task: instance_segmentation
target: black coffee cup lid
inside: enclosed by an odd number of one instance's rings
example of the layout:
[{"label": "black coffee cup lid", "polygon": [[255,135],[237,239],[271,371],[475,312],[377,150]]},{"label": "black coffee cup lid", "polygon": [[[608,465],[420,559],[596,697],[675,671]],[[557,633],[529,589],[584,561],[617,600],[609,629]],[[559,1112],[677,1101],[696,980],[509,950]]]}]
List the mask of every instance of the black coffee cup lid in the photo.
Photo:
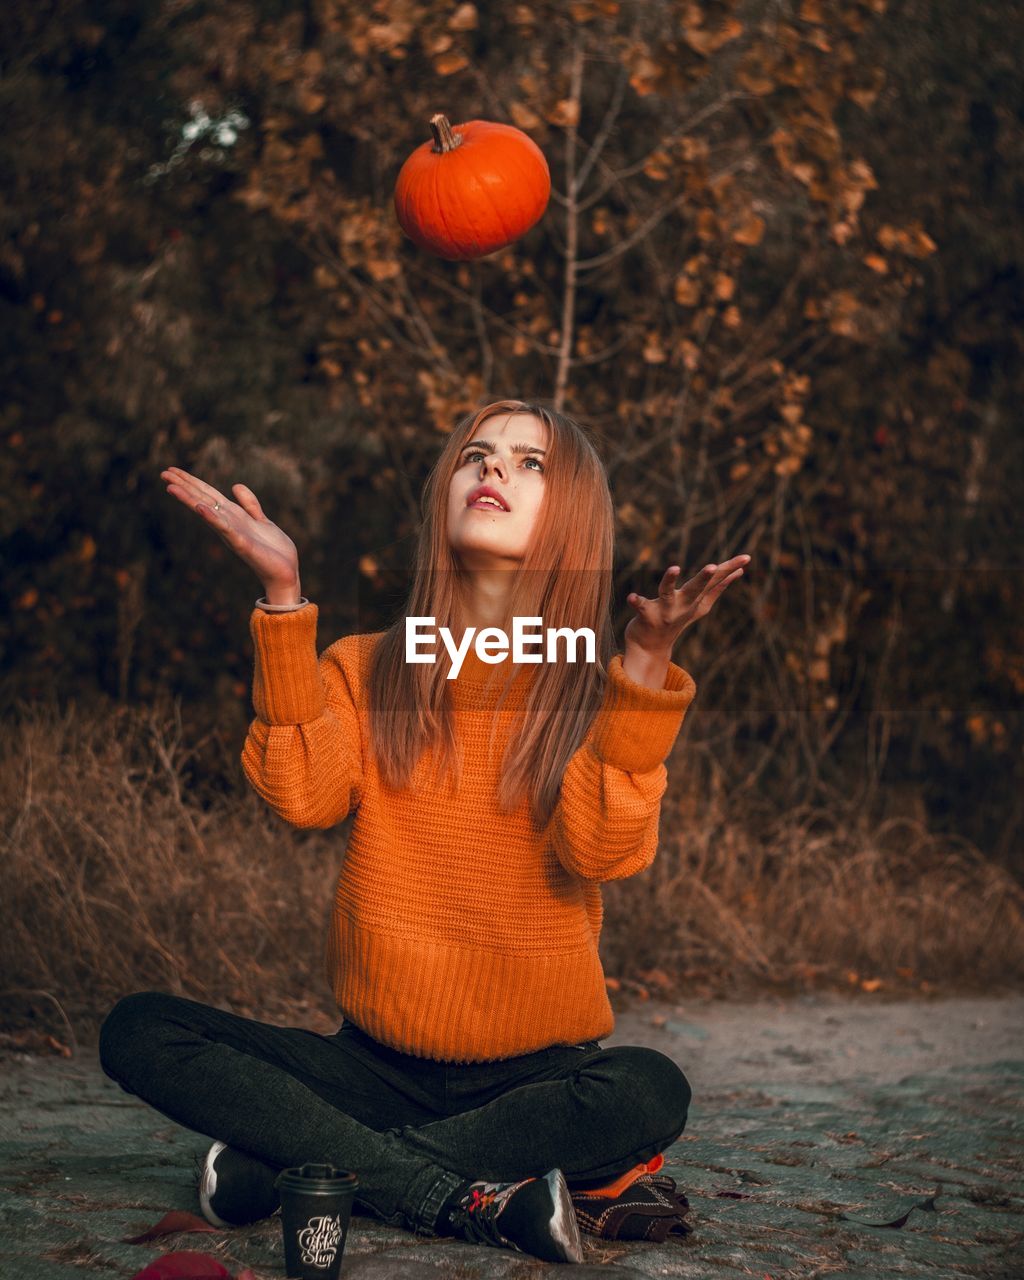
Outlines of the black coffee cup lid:
[{"label": "black coffee cup lid", "polygon": [[308,1162],[300,1166],[285,1168],[280,1171],[275,1180],[274,1184],[276,1188],[286,1183],[292,1188],[319,1187],[327,1186],[341,1188],[350,1184],[359,1185],[355,1173],[337,1168],[331,1164]]}]

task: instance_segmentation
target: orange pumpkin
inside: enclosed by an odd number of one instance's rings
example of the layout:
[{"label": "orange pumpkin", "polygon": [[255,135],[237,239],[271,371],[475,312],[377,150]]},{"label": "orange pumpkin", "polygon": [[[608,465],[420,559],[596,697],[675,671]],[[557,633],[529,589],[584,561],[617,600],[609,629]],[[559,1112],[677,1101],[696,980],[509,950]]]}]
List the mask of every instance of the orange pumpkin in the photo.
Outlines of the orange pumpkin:
[{"label": "orange pumpkin", "polygon": [[449,261],[480,258],[513,242],[531,228],[545,212],[550,194],[550,173],[543,152],[525,133],[510,125],[477,119],[453,127],[442,113],[430,118],[433,142],[424,142],[409,155],[398,174],[394,195],[396,215],[405,234],[421,248]]}]

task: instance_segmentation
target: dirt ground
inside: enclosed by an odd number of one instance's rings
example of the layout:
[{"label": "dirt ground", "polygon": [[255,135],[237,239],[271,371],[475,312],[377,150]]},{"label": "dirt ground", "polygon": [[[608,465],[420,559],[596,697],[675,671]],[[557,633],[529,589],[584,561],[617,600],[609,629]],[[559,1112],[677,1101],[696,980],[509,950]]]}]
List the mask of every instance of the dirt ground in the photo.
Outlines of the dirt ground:
[{"label": "dirt ground", "polygon": [[[646,1044],[668,1054],[682,1067],[694,1091],[687,1129],[666,1155],[666,1168],[689,1198],[691,1235],[673,1244],[608,1243],[585,1237],[589,1258],[575,1275],[658,1276],[874,1279],[883,1276],[1020,1280],[1024,1263],[1024,995],[887,999],[876,994],[775,997],[742,1001],[639,1002],[618,1009],[616,1029],[604,1044]],[[94,1047],[80,1046],[76,1058],[0,1053],[0,1277],[64,1280],[89,1274],[130,1277],[160,1253],[192,1248],[215,1253],[234,1274],[248,1265],[261,1280],[285,1276],[279,1217],[246,1229],[208,1234],[182,1233],[144,1244],[125,1243],[173,1208],[198,1212],[191,1160],[210,1140],[174,1124],[119,1089],[97,1066]],[[447,1240],[420,1240],[358,1214],[351,1222],[342,1277],[538,1276],[562,1270],[512,1252]]]},{"label": "dirt ground", "polygon": [[[1024,996],[978,997],[944,997],[937,999],[893,1000],[864,993],[849,997],[827,994],[736,1002],[707,1000],[669,1007],[634,1003],[618,1014],[615,1032],[607,1043],[643,1043],[670,1053],[687,1074],[696,1095],[704,1087],[807,1082],[842,1084],[843,1080],[895,1083],[900,1077],[921,1072],[965,1069],[1007,1058],[1024,1056]],[[665,1030],[654,1023],[667,1016]],[[673,1048],[663,1049],[666,1038]]]}]

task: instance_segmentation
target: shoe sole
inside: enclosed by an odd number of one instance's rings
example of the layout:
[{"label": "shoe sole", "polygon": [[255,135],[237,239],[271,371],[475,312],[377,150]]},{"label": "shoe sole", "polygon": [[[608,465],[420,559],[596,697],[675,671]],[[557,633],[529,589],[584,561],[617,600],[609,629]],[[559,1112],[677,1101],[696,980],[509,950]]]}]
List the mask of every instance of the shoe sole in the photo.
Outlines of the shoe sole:
[{"label": "shoe sole", "polygon": [[553,1210],[551,1221],[551,1235],[563,1253],[562,1261],[576,1263],[584,1262],[584,1251],[581,1233],[574,1209],[569,1189],[562,1170],[556,1167],[542,1178],[547,1185],[552,1198]]},{"label": "shoe sole", "polygon": [[201,1211],[205,1219],[212,1225],[222,1229],[229,1229],[232,1225],[219,1218],[212,1208],[211,1198],[216,1192],[217,1176],[214,1164],[218,1155],[226,1148],[227,1144],[221,1141],[217,1141],[212,1144],[205,1158],[199,1186],[199,1199]]}]

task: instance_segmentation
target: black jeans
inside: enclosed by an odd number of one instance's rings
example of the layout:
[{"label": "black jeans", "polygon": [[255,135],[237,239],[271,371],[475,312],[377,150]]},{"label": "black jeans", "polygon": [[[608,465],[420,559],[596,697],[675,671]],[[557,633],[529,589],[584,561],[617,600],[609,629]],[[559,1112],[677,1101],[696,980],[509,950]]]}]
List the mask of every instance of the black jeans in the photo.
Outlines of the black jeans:
[{"label": "black jeans", "polygon": [[668,1056],[638,1045],[602,1048],[596,1040],[483,1063],[447,1063],[409,1055],[380,1044],[349,1022],[329,1037],[307,1029],[262,1023],[162,991],[143,991],[120,998],[101,1025],[99,1059],[106,1075],[177,1123],[245,1152],[276,1169],[310,1162],[327,1163],[356,1172],[360,1181],[355,1205],[391,1224],[431,1235],[444,1200],[466,1180],[514,1181],[560,1167],[571,1185],[595,1185],[654,1157],[677,1139],[685,1127],[691,1092],[687,1078]]}]

